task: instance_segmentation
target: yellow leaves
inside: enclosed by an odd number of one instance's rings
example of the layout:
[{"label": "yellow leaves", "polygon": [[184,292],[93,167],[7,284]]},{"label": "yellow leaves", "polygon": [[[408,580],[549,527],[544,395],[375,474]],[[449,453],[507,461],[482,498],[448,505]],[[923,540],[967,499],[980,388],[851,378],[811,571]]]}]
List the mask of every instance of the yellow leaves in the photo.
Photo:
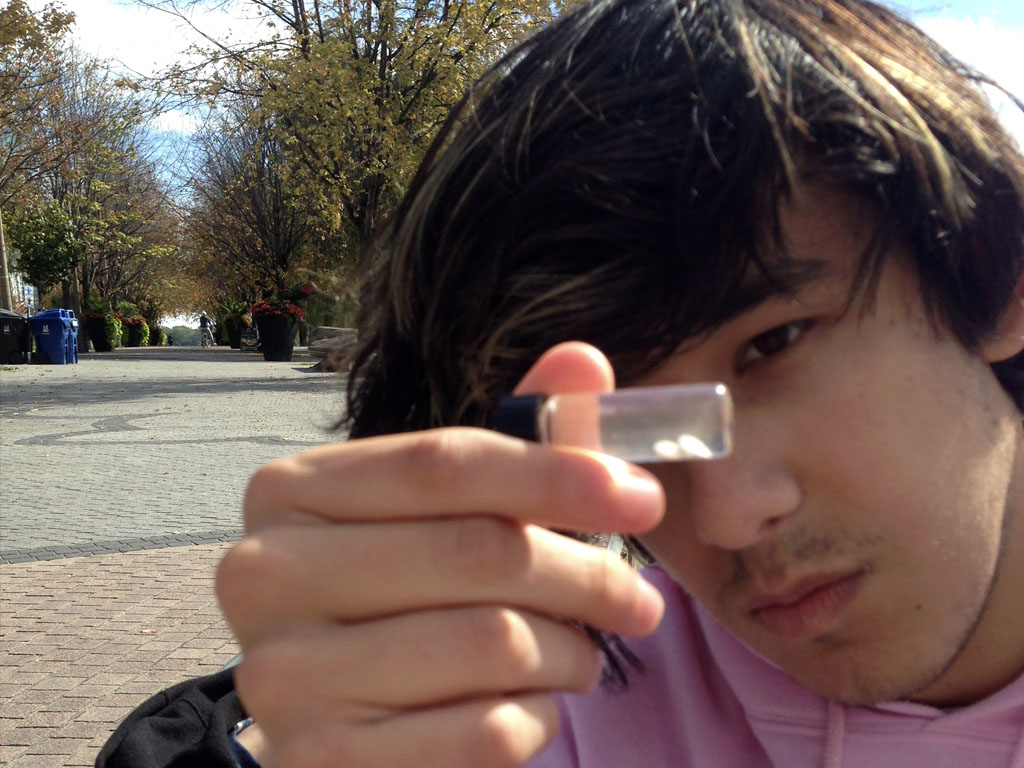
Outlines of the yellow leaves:
[{"label": "yellow leaves", "polygon": [[13,51],[41,51],[49,47],[66,34],[74,20],[74,14],[64,11],[55,4],[48,4],[36,15],[24,0],[9,0],[7,6],[0,10],[0,48],[4,53],[4,58]]},{"label": "yellow leaves", "polygon": [[[318,259],[336,263],[337,248],[345,248],[353,256],[375,221],[381,221],[406,184],[430,140],[471,81],[519,39],[550,20],[552,9],[569,4],[572,0],[418,0],[359,2],[348,0],[253,0],[253,9],[263,8],[271,19],[296,19],[290,26],[276,25],[274,40],[225,57],[211,49],[208,68],[201,77],[193,72],[195,92],[212,101],[243,90],[253,103],[237,118],[244,126],[264,128],[275,143],[277,178],[288,204],[309,212],[310,250],[295,255],[309,264]],[[230,221],[238,227],[248,214],[241,195]]]}]

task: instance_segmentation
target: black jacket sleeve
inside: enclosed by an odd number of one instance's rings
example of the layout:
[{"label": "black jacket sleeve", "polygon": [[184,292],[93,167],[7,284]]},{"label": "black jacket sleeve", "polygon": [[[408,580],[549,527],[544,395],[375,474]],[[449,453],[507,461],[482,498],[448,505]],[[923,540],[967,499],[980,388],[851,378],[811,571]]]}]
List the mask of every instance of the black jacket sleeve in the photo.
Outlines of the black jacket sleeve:
[{"label": "black jacket sleeve", "polygon": [[234,690],[233,669],[225,669],[215,674],[186,681],[156,694],[133,711],[117,729],[99,753],[95,764],[96,768],[182,768],[186,767],[236,768],[228,740],[228,734],[235,724],[247,716]]}]

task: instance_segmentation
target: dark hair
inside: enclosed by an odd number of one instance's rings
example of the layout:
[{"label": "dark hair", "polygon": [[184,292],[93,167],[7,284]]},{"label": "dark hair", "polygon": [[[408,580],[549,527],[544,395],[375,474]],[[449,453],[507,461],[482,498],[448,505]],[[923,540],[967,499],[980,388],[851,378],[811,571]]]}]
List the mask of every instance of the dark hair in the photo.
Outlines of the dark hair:
[{"label": "dark hair", "polygon": [[[350,380],[348,421],[355,436],[488,421],[494,406],[546,347],[573,338],[602,348],[624,384],[649,370],[687,339],[708,332],[757,301],[744,293],[739,277],[755,266],[785,290],[787,266],[779,253],[778,204],[802,176],[812,176],[866,197],[879,213],[875,244],[864,256],[857,285],[871,287],[890,242],[899,237],[911,245],[923,298],[933,320],[970,348],[993,330],[1024,268],[1024,160],[979,90],[985,78],[963,65],[897,13],[863,0],[601,0],[564,17],[507,55],[469,93],[432,146],[401,205],[372,246],[373,269],[368,316]],[[1024,356],[998,365],[996,374],[1021,406],[1024,402]]]}]

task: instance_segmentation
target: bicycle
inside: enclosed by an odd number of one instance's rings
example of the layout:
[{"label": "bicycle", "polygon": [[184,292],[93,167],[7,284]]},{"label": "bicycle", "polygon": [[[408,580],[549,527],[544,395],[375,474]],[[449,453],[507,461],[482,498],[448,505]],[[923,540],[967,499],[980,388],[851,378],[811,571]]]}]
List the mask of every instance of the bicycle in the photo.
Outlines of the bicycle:
[{"label": "bicycle", "polygon": [[209,327],[201,328],[201,344],[203,348],[208,348],[214,346],[214,339],[212,331]]}]

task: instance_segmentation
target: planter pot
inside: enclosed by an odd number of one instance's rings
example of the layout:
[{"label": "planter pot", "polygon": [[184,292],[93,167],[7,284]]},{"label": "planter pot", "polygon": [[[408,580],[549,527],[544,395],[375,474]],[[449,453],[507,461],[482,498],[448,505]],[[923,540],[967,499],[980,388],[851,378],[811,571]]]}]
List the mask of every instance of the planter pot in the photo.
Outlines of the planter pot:
[{"label": "planter pot", "polygon": [[223,320],[223,326],[230,348],[237,349],[241,349],[241,338],[242,320],[236,317],[228,317]]},{"label": "planter pot", "polygon": [[287,318],[275,316],[256,316],[255,321],[258,328],[261,348],[265,361],[288,361],[292,359],[295,331],[295,324]]},{"label": "planter pot", "polygon": [[106,352],[113,351],[106,334],[106,322],[104,317],[92,317],[86,316],[83,321],[86,332],[96,352]]},{"label": "planter pot", "polygon": [[142,325],[126,325],[125,344],[126,347],[140,347],[142,340]]}]

